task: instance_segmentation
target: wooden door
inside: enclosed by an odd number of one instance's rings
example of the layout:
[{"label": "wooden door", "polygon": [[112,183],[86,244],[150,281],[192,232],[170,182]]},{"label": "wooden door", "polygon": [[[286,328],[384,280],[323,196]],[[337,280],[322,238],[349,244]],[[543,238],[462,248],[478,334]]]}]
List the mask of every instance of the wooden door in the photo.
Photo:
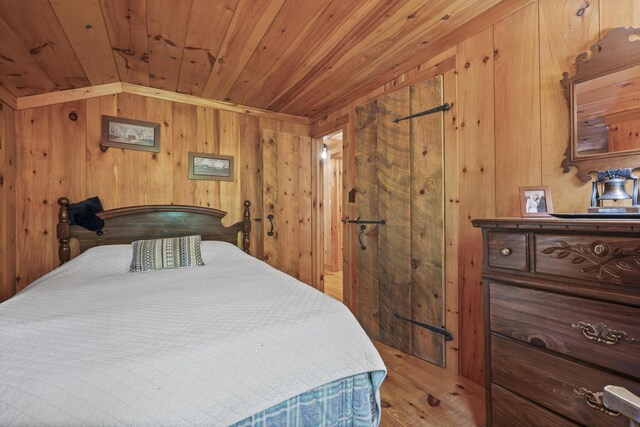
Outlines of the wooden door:
[{"label": "wooden door", "polygon": [[367,333],[373,338],[439,365],[444,366],[444,337],[396,316],[444,328],[444,276],[443,149],[443,114],[439,113],[394,123],[393,119],[411,115],[443,104],[442,76],[439,76],[426,82],[393,92],[356,108],[355,152],[356,156],[356,216],[364,220],[385,220],[385,225],[364,225],[350,224],[350,232],[359,236],[356,240],[356,314]]},{"label": "wooden door", "polygon": [[330,157],[324,161],[322,170],[324,191],[323,203],[324,207],[324,228],[325,232],[323,237],[324,251],[324,267],[325,271],[337,272],[342,270],[343,265],[342,236],[342,170],[343,166],[342,157],[342,152],[330,154]]},{"label": "wooden door", "polygon": [[341,271],[343,262],[342,222],[342,188],[343,182],[342,178],[343,168],[342,152],[331,155],[331,160],[332,168],[331,205],[330,214],[331,218],[330,233],[331,242],[332,266],[333,271]]},{"label": "wooden door", "polygon": [[312,215],[313,202],[312,185],[312,142],[310,137],[270,130],[262,130],[262,158],[263,204],[262,209],[263,259],[272,266],[310,285],[317,286],[312,269],[313,262]]}]

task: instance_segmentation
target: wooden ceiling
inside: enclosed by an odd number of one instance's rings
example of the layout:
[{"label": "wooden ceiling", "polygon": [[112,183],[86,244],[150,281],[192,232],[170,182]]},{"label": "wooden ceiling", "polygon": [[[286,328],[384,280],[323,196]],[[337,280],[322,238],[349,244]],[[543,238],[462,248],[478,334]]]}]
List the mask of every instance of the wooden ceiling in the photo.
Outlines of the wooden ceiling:
[{"label": "wooden ceiling", "polygon": [[480,29],[483,14],[491,18],[526,4],[527,0],[186,0],[0,0],[0,86],[17,97],[120,81],[303,116],[316,116],[330,107],[361,94],[363,89],[383,78],[388,80],[452,46],[459,37],[472,35],[460,30],[473,24]]}]

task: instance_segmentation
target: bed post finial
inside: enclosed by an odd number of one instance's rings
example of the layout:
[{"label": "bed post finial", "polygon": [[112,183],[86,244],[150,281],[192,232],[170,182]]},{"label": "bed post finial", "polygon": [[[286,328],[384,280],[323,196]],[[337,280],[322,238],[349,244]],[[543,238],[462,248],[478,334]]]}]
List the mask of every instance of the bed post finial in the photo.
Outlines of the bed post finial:
[{"label": "bed post finial", "polygon": [[59,241],[59,248],[58,248],[60,263],[61,265],[70,260],[71,253],[70,244],[70,232],[69,227],[70,223],[69,206],[69,199],[65,197],[58,198],[59,209],[57,229],[57,237]]},{"label": "bed post finial", "polygon": [[248,255],[250,252],[250,238],[251,226],[250,209],[251,203],[249,200],[245,200],[243,204],[244,204],[244,208],[243,231],[243,249]]}]

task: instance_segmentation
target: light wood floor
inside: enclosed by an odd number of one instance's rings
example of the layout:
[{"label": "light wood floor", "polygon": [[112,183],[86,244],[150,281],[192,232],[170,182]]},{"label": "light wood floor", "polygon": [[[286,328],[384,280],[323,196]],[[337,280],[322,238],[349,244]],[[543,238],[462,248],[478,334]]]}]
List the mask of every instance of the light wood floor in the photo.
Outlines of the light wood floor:
[{"label": "light wood floor", "polygon": [[388,369],[388,375],[381,386],[382,414],[381,427],[400,426],[483,426],[485,422],[485,413],[484,388],[466,379],[453,374],[446,370],[378,342],[373,342],[380,353]]},{"label": "light wood floor", "polygon": [[325,271],[325,275],[324,292],[329,296],[343,302],[343,275],[342,271],[334,272]]},{"label": "light wood floor", "polygon": [[[373,342],[380,353],[388,370],[388,374],[381,387],[382,413],[381,427],[441,426],[448,427],[485,426],[485,397],[484,388],[462,377],[455,375],[444,369],[378,342]],[[343,302],[343,273],[339,272],[325,272],[325,294]]]}]

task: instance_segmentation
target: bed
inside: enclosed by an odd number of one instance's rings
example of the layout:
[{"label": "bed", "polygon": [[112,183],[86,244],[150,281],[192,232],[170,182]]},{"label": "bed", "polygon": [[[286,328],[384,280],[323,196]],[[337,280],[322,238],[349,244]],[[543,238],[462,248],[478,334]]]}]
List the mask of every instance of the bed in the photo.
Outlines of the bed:
[{"label": "bed", "polygon": [[[222,226],[223,211],[188,206],[150,206],[119,209],[100,213],[106,224],[102,236],[69,224],[69,200],[61,198],[58,228],[60,266],[0,306],[0,425],[119,425],[352,426],[378,425],[380,418],[379,388],[387,371],[375,348],[346,306],[249,255],[251,223],[247,201],[242,222],[226,227]],[[205,266],[129,274],[132,240],[196,234],[202,235],[201,253]],[[72,240],[77,239],[79,255],[72,259]]]}]

